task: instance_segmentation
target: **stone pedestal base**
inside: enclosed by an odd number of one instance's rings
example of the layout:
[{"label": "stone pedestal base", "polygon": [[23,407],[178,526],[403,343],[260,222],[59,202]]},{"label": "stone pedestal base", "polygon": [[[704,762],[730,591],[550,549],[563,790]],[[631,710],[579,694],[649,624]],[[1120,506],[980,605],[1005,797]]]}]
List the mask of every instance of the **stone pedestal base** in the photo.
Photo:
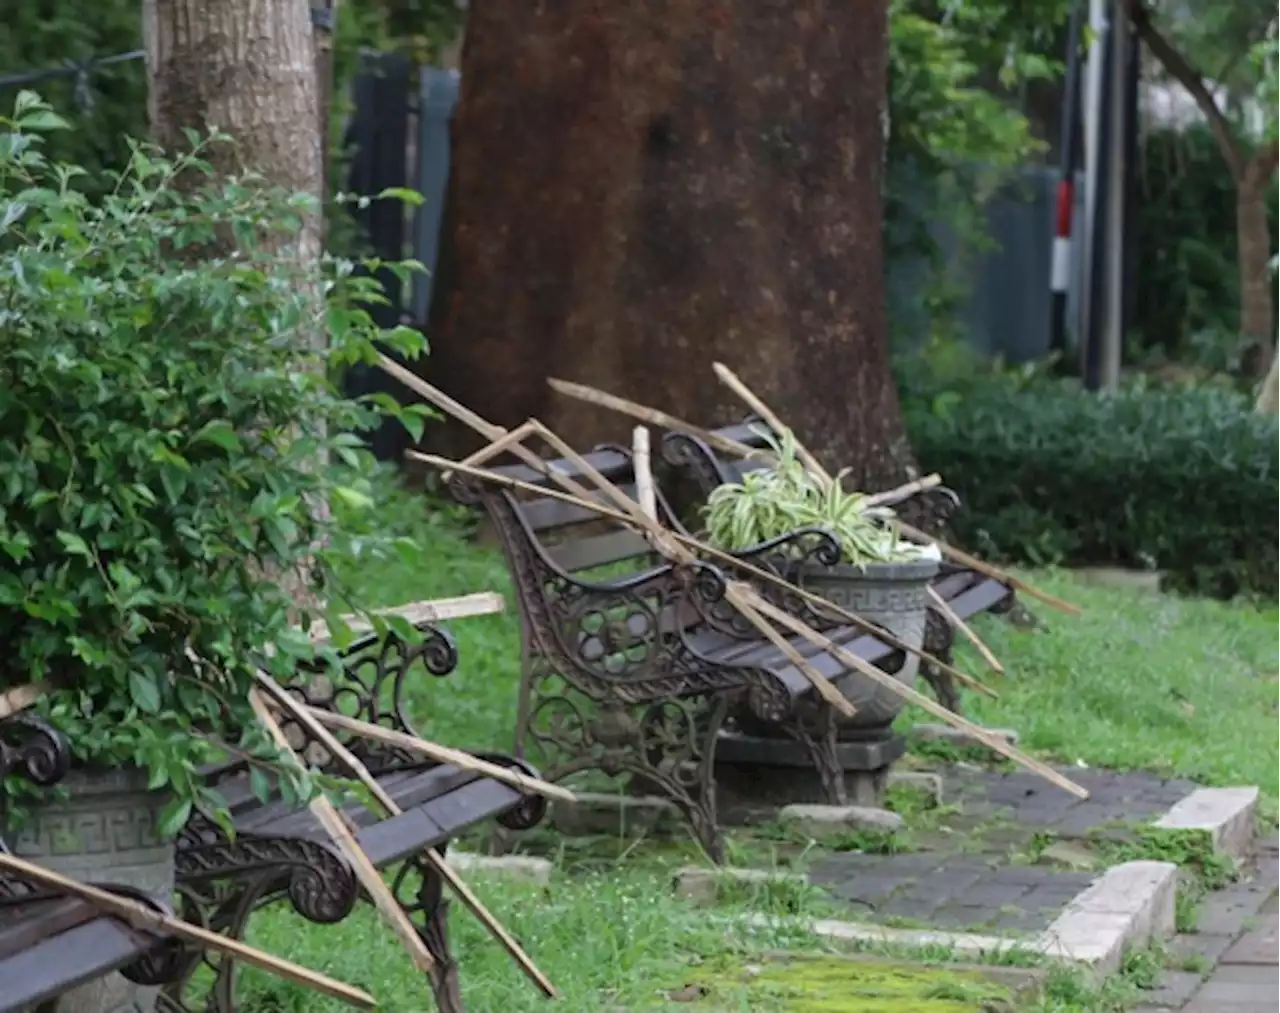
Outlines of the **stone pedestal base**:
[{"label": "stone pedestal base", "polygon": [[[717,742],[715,770],[718,818],[723,824],[740,825],[771,820],[783,806],[795,804],[833,804],[825,792],[809,752],[799,743],[789,739],[755,737],[736,732],[723,732]],[[889,732],[862,740],[839,742],[838,750],[850,806],[881,807],[891,764],[904,754],[906,745],[902,736]]]}]

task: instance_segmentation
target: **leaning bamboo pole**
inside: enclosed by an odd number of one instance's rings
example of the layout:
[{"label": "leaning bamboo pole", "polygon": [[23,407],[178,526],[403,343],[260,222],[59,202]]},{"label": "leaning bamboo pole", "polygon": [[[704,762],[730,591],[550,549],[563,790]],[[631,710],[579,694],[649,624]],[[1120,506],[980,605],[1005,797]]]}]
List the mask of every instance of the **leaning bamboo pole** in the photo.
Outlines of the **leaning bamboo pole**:
[{"label": "leaning bamboo pole", "polygon": [[[368,790],[387,815],[401,815],[403,811],[362,762],[319,722],[315,713],[292,698],[285,690],[264,674],[256,673],[256,682],[271,698],[276,707],[292,717],[329,751],[330,755]],[[558,997],[558,992],[514,938],[434,848],[427,848],[422,853],[423,859],[454,892],[485,927],[499,942],[522,970],[548,998]]]},{"label": "leaning bamboo pole", "polygon": [[[772,462],[775,458],[771,451],[751,447],[715,432],[697,426],[679,418],[584,385],[560,380],[550,380],[551,386],[560,393],[646,421],[701,439],[716,450],[745,458],[757,458]],[[1078,607],[1036,587],[941,540],[933,537],[911,526],[899,522],[899,529],[904,535],[923,543],[935,543],[944,557],[1008,585],[1066,614],[1078,616],[1082,613]],[[899,490],[889,490],[885,495],[896,494]]]}]

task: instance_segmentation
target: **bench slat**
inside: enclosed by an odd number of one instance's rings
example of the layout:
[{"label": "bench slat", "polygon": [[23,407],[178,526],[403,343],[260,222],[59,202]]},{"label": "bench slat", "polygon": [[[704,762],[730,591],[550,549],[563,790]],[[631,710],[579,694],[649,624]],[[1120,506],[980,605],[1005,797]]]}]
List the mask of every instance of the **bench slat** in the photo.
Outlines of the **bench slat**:
[{"label": "bench slat", "polygon": [[[429,846],[437,845],[468,827],[501,812],[518,802],[522,795],[515,789],[477,774],[444,764],[427,769],[418,769],[379,776],[379,781],[405,813],[379,821],[364,806],[353,802],[344,807],[344,813],[358,829],[357,838],[375,866],[381,866]],[[236,816],[237,832],[263,837],[304,838],[328,843],[329,836],[307,809],[297,810],[279,802],[251,811],[243,811]]]},{"label": "bench slat", "polygon": [[[96,914],[82,901],[78,901],[86,909],[81,923],[47,937],[17,952],[0,958],[0,1013],[17,1010],[47,1001],[73,988],[125,966],[145,955],[157,943],[154,936],[131,928],[115,918]],[[0,916],[8,917],[13,913],[0,906]]]},{"label": "bench slat", "polygon": [[562,569],[569,573],[574,573],[600,566],[651,555],[653,551],[643,536],[633,531],[622,530],[550,546],[546,548],[548,556]]}]

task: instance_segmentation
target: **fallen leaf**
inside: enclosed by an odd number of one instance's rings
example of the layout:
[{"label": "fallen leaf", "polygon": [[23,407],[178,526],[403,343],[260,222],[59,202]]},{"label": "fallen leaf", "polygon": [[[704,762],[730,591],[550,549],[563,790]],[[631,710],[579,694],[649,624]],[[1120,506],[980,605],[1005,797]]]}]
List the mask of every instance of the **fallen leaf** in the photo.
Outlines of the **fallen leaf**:
[{"label": "fallen leaf", "polygon": [[695,983],[674,991],[664,993],[664,997],[669,1001],[687,1003],[696,1001],[706,995],[708,991],[705,987]]}]

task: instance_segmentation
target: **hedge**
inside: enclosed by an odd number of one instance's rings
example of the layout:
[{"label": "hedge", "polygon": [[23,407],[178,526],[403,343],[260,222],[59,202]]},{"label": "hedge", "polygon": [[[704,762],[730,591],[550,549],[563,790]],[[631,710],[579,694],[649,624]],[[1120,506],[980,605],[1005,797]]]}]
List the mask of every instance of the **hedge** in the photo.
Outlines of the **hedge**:
[{"label": "hedge", "polygon": [[1278,522],[1277,426],[1275,417],[1260,416],[1234,391],[1210,388],[1130,389],[1113,394],[1089,394],[1070,381],[1036,378],[1022,383],[994,374],[940,394],[920,387],[904,391],[905,412],[914,448],[923,469],[940,471],[963,502],[952,524],[959,543],[1006,561],[1079,565],[1113,565],[1160,569],[1176,589],[1225,597],[1241,592],[1264,594],[1274,600],[1277,590]]}]

